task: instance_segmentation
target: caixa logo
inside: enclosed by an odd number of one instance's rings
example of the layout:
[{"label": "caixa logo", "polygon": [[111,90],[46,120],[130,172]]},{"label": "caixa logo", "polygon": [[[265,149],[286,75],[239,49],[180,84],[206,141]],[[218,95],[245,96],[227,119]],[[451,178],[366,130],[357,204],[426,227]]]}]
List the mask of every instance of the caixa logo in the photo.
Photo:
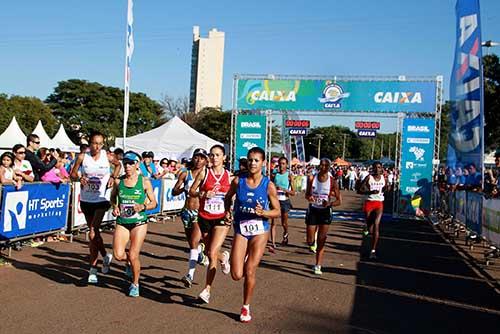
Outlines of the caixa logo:
[{"label": "caixa logo", "polygon": [[3,216],[3,232],[8,232],[12,231],[13,225],[21,230],[25,229],[26,225],[27,217],[28,195],[28,191],[22,191],[18,192],[10,192],[6,193]]},{"label": "caixa logo", "polygon": [[260,122],[241,122],[241,127],[244,128],[261,128],[261,126]]},{"label": "caixa logo", "polygon": [[374,96],[374,100],[376,103],[383,104],[387,103],[394,104],[422,104],[422,99],[421,92],[377,92]]}]

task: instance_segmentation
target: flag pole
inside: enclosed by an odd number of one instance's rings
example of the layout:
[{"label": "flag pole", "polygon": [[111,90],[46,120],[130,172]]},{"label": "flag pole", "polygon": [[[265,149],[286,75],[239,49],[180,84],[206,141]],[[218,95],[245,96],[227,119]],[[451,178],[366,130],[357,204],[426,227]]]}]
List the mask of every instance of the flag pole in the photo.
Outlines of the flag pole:
[{"label": "flag pole", "polygon": [[128,0],[127,11],[127,17],[126,40],[126,55],[125,68],[124,97],[124,103],[123,126],[123,149],[126,150],[126,146],[127,126],[129,114],[129,105],[130,85],[131,73],[130,66],[132,55],[134,50],[133,29],[133,0]]}]

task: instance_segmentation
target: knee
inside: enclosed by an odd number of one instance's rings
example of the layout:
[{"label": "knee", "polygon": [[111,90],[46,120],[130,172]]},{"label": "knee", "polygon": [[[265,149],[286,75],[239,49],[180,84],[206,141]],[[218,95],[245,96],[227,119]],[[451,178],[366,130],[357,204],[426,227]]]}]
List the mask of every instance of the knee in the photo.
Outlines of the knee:
[{"label": "knee", "polygon": [[238,281],[242,279],[243,278],[243,274],[242,271],[237,271],[239,272],[231,270],[231,276],[234,281]]},{"label": "knee", "polygon": [[131,252],[130,254],[129,252],[129,260],[132,262],[137,261],[139,258],[139,254]]},{"label": "knee", "polygon": [[125,261],[127,258],[125,251],[121,251],[119,252],[115,250],[114,252],[113,250],[113,255],[116,260],[119,261]]},{"label": "knee", "polygon": [[255,277],[256,269],[255,267],[247,265],[245,269],[245,276],[248,280],[248,278],[253,278]]},{"label": "knee", "polygon": [[219,254],[218,250],[210,249],[208,253],[208,256],[211,263],[216,263],[216,262],[218,258],[218,252]]}]

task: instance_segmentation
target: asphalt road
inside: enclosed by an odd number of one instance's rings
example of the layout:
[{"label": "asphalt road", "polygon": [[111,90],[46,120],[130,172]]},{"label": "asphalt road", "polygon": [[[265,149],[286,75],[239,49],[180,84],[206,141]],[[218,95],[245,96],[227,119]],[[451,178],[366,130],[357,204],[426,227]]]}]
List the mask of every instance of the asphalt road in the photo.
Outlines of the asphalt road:
[{"label": "asphalt road", "polygon": [[[192,289],[185,289],[180,280],[187,268],[187,245],[180,220],[168,220],[163,224],[151,224],[142,254],[141,297],[134,299],[126,296],[128,284],[123,273],[123,264],[114,262],[109,273],[101,276],[98,286],[86,285],[88,249],[82,234],[72,242],[47,243],[36,249],[26,248],[19,252],[13,252],[12,266],[0,267],[0,333],[52,333],[56,332],[109,333],[409,333],[474,333],[479,330],[498,334],[500,326],[500,296],[429,224],[410,221],[383,221],[378,262],[369,261],[365,258],[368,240],[361,237],[362,219],[359,213],[361,205],[359,196],[344,192],[344,205],[338,210],[358,213],[340,212],[330,230],[322,278],[314,277],[311,268],[315,260],[305,245],[305,226],[301,218],[291,220],[290,246],[277,248],[276,254],[266,253],[257,272],[258,281],[252,306],[253,322],[244,325],[238,321],[242,298],[243,282],[235,282],[218,271],[209,305],[200,305],[196,298],[203,286],[205,271],[203,267],[198,267]],[[295,209],[305,208],[305,201],[300,197],[293,200]],[[111,248],[112,233],[105,232],[106,247]],[[225,247],[229,248],[232,237],[227,237]]]}]

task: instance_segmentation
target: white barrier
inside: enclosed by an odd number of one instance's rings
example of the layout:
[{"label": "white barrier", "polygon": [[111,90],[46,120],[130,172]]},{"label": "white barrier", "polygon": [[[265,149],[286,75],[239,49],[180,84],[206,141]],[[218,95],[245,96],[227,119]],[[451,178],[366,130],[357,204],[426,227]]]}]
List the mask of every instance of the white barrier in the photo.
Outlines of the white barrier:
[{"label": "white barrier", "polygon": [[163,179],[163,197],[161,205],[162,205],[162,212],[168,212],[177,211],[181,210],[184,206],[186,200],[186,196],[184,192],[180,195],[174,197],[172,194],[173,189],[176,183],[176,180],[167,179]]},{"label": "white barrier", "polygon": [[496,199],[483,199],[482,214],[482,234],[492,243],[500,246],[500,200]]}]

